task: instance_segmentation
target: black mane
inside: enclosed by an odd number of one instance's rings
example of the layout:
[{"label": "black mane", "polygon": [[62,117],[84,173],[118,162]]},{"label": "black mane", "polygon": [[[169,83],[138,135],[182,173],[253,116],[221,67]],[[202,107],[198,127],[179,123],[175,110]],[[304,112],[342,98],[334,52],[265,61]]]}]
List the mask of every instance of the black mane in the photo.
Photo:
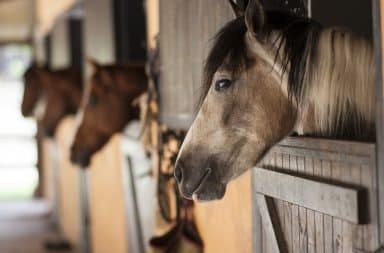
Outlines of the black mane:
[{"label": "black mane", "polygon": [[[288,95],[297,102],[300,101],[301,92],[303,87],[303,81],[308,62],[308,57],[316,57],[315,53],[320,32],[322,28],[320,24],[311,19],[292,15],[292,14],[273,11],[267,13],[266,30],[267,36],[273,31],[280,31],[282,38],[276,41],[278,50],[276,56],[282,55],[283,59],[283,72],[288,71]],[[245,41],[245,34],[247,30],[245,23],[244,17],[240,17],[226,24],[217,34],[214,39],[213,46],[205,63],[204,72],[203,87],[200,102],[204,99],[210,87],[214,73],[222,66],[236,74],[243,69],[251,66],[252,61],[247,55]]]}]

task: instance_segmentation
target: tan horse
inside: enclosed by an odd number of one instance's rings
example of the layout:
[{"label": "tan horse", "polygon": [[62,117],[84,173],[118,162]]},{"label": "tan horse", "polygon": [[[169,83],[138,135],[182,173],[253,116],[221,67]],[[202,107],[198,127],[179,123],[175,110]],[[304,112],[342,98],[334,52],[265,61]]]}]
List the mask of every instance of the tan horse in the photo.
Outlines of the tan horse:
[{"label": "tan horse", "polygon": [[79,125],[71,149],[71,161],[83,167],[88,166],[92,155],[103,147],[114,134],[122,131],[129,121],[139,118],[139,108],[133,105],[133,101],[147,90],[147,79],[144,65],[112,65],[102,66],[94,62],[91,62],[94,72],[90,79],[88,90],[83,96],[82,107],[79,117]]},{"label": "tan horse", "polygon": [[262,4],[256,0],[250,0],[244,13],[231,1],[238,18],[228,23],[218,34],[206,62],[204,76],[204,92],[201,107],[188,133],[179,153],[175,171],[180,190],[185,197],[203,201],[221,199],[224,195],[227,184],[258,163],[273,145],[292,133],[337,138],[349,138],[366,140],[374,138],[374,87],[375,67],[373,53],[370,43],[355,35],[338,29],[324,29],[313,20],[275,12],[265,12]]}]

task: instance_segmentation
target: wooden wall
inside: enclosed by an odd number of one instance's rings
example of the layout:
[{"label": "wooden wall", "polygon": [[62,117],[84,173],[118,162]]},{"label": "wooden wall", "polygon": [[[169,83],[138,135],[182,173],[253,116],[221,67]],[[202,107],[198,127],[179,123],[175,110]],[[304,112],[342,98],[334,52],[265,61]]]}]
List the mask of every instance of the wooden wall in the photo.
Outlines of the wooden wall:
[{"label": "wooden wall", "polygon": [[209,42],[223,25],[233,17],[232,11],[226,1],[218,0],[193,0],[189,1],[177,0],[160,1],[160,43],[161,65],[161,86],[160,90],[161,102],[161,120],[172,128],[188,128],[193,118],[193,114],[199,95],[199,90],[201,86],[203,62],[209,48]]}]

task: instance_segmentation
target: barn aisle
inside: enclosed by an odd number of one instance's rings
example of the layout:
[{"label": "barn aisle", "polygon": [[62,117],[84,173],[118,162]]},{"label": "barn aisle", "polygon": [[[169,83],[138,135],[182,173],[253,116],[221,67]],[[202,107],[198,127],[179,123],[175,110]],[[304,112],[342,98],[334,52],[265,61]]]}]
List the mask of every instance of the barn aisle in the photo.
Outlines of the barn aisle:
[{"label": "barn aisle", "polygon": [[[37,200],[27,200],[23,201],[8,201],[0,202],[0,253],[46,253],[43,246],[46,239],[56,237],[52,232],[49,220],[49,207],[45,202]],[[65,253],[71,253],[68,251],[59,251]]]}]

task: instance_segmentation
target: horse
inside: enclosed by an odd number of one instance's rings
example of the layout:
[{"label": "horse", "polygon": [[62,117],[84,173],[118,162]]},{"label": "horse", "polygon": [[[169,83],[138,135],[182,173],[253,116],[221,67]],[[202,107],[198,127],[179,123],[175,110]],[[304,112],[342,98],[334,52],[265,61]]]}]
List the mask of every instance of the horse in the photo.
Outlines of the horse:
[{"label": "horse", "polygon": [[139,118],[139,108],[133,105],[134,100],[141,95],[147,90],[147,78],[144,65],[125,65],[119,64],[105,65],[101,65],[94,61],[90,60],[93,72],[88,84],[87,91],[84,93],[80,112],[78,115],[78,124],[74,139],[71,148],[71,161],[85,169],[90,163],[91,156],[103,147],[115,133],[121,132],[130,121]]},{"label": "horse", "polygon": [[37,66],[36,63],[32,63],[27,69],[25,72],[23,76],[24,84],[24,90],[22,102],[21,107],[21,112],[24,117],[28,117],[33,116],[36,106],[40,96],[40,93],[42,90],[41,82],[39,78],[39,72],[42,71],[47,68]]},{"label": "horse", "polygon": [[374,80],[376,71],[372,46],[370,42],[358,35],[340,28],[325,28],[312,19],[299,17],[292,14],[273,11],[265,11],[263,4],[257,0],[249,0],[246,8],[242,9],[232,1],[229,1],[236,15],[235,19],[226,24],[217,34],[204,66],[202,97],[199,109],[183,143],[176,162],[174,175],[178,183],[179,189],[184,196],[199,201],[209,201],[223,198],[228,183],[259,163],[268,151],[277,143],[290,134],[360,140],[371,140],[375,138]]},{"label": "horse", "polygon": [[36,118],[41,125],[43,132],[47,137],[54,137],[56,129],[63,118],[69,115],[75,115],[80,105],[83,88],[82,73],[81,69],[76,67],[70,67],[68,68],[51,71],[45,70],[43,71],[39,70],[39,78],[41,82],[42,90],[39,99],[40,108],[36,109],[37,113]]}]

